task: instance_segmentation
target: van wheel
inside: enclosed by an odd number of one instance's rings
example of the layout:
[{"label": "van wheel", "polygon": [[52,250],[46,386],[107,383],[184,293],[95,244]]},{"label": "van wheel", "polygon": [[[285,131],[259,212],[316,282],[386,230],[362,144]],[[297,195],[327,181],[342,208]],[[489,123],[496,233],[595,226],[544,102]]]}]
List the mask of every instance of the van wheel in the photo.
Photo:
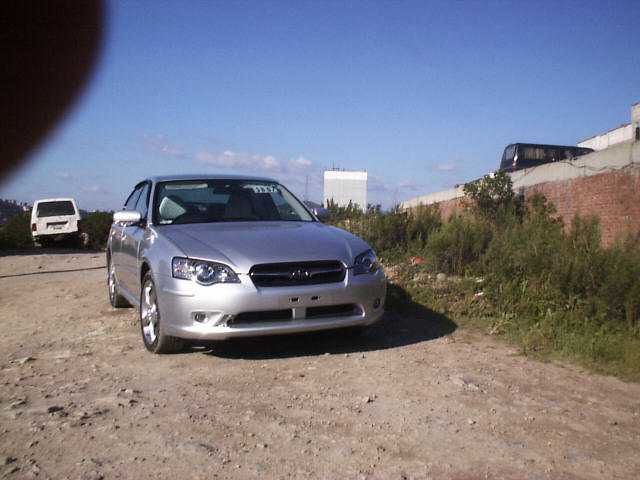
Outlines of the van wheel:
[{"label": "van wheel", "polygon": [[143,279],[140,297],[140,303],[139,314],[142,338],[146,349],[153,353],[160,354],[176,353],[180,351],[184,348],[185,342],[181,339],[169,336],[163,333],[163,328],[160,312],[158,306],[156,289],[150,272],[147,272]]},{"label": "van wheel", "polygon": [[115,308],[122,308],[131,307],[131,304],[119,293],[116,275],[115,272],[115,268],[110,261],[108,267],[108,293],[110,304]]}]

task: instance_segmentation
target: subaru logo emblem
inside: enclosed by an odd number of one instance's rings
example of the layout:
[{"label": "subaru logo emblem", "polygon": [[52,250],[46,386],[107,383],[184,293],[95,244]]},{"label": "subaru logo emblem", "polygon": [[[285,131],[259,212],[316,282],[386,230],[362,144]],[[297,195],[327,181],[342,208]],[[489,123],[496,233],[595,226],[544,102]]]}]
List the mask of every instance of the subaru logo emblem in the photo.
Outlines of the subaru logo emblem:
[{"label": "subaru logo emblem", "polygon": [[310,275],[308,271],[304,269],[294,269],[296,270],[292,270],[289,274],[289,278],[292,280],[299,281],[307,279],[311,276]]}]

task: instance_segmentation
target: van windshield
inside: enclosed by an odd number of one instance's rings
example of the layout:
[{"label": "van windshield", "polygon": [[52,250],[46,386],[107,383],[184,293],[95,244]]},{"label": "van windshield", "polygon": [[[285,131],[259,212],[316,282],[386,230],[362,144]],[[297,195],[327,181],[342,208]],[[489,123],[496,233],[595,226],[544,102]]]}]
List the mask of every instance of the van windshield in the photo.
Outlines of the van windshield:
[{"label": "van windshield", "polygon": [[49,202],[44,202],[38,203],[37,208],[37,217],[50,217],[54,216],[75,215],[76,213],[75,209],[71,201],[51,201]]}]

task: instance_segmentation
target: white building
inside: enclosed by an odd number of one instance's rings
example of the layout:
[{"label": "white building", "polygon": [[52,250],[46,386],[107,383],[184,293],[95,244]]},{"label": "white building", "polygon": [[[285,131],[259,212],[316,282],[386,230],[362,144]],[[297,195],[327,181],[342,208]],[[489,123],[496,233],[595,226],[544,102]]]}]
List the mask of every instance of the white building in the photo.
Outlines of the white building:
[{"label": "white building", "polygon": [[640,134],[640,102],[631,106],[631,122],[620,126],[604,133],[593,136],[578,143],[579,147],[591,148],[597,151],[602,150],[619,143],[637,141]]},{"label": "white building", "polygon": [[365,210],[367,206],[367,171],[361,171],[329,170],[324,172],[324,188],[323,203],[326,207],[329,200],[333,200],[338,206],[347,206],[350,202]]}]

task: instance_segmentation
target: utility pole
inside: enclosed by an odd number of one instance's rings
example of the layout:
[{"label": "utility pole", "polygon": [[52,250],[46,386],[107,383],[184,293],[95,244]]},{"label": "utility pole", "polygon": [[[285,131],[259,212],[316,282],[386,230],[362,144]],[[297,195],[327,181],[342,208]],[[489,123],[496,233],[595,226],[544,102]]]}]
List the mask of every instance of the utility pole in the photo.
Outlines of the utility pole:
[{"label": "utility pole", "polygon": [[307,201],[308,201],[308,188],[309,178],[308,173],[305,178],[305,191],[304,200]]}]

